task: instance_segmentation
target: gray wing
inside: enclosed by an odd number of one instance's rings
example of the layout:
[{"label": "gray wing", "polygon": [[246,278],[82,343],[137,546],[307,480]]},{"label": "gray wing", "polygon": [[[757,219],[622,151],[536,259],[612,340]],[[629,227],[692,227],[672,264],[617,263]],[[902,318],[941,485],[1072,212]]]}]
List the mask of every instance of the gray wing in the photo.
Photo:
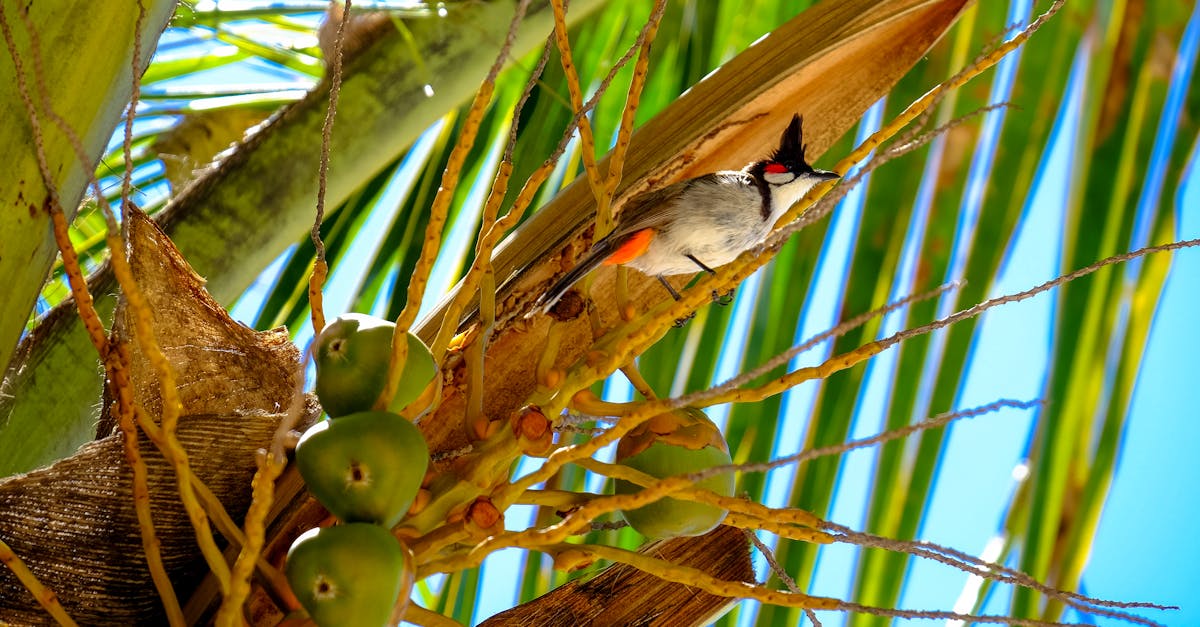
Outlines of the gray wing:
[{"label": "gray wing", "polygon": [[734,184],[753,185],[753,178],[742,172],[725,171],[706,175],[640,194],[627,201],[618,215],[614,230],[594,243],[586,255],[569,271],[561,277],[535,301],[533,311],[546,312],[577,282],[599,265],[630,235],[647,228],[660,228],[671,220],[678,210],[676,201],[681,194],[691,187],[700,184]]},{"label": "gray wing", "polygon": [[705,183],[734,183],[753,185],[752,177],[744,172],[734,171],[723,171],[704,175],[661,188],[638,194],[625,203],[617,217],[614,229],[605,239],[619,240],[626,236],[651,227],[660,227],[670,222],[676,210],[675,201],[683,192],[698,184]]}]

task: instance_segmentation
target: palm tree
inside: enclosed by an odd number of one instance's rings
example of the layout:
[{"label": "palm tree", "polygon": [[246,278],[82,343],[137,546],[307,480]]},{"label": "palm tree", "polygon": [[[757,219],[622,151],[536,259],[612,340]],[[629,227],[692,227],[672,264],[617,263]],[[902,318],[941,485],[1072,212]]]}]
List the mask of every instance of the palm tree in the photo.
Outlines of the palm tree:
[{"label": "palm tree", "polygon": [[[592,315],[557,322],[521,314],[590,241],[598,204],[588,178],[622,167],[613,207],[640,191],[760,158],[793,113],[803,112],[810,157],[830,167],[933,88],[986,56],[1047,8],[1025,0],[971,4],[958,0],[858,0],[836,3],[732,2],[656,2],[575,0],[566,11],[573,75],[565,70],[551,2],[533,2],[513,35],[514,2],[450,3],[349,15],[343,79],[336,90],[320,60],[335,57],[336,28],[316,33],[318,3],[229,9],[148,0],[143,7],[75,3],[70,20],[1,0],[13,74],[2,100],[19,121],[2,136],[16,160],[0,269],[11,281],[0,312],[0,357],[9,367],[0,401],[0,475],[0,537],[80,620],[209,619],[223,596],[178,496],[194,491],[176,458],[142,438],[150,491],[143,513],[154,518],[170,583],[149,583],[117,417],[119,385],[106,390],[67,287],[62,262],[43,286],[53,255],[42,170],[30,145],[40,145],[63,208],[75,215],[70,233],[105,324],[131,345],[131,395],[151,411],[170,407],[170,392],[156,382],[153,338],[139,335],[137,304],[117,306],[101,207],[51,109],[75,128],[109,202],[121,199],[123,175],[216,301],[210,307],[179,261],[145,261],[166,245],[128,214],[133,267],[186,398],[179,434],[196,473],[245,531],[224,520],[200,489],[192,507],[211,516],[229,559],[267,523],[265,555],[277,565],[292,538],[324,515],[291,471],[276,483],[276,511],[248,516],[256,449],[267,446],[292,394],[297,353],[270,329],[284,325],[301,348],[314,334],[308,283],[319,249],[306,235],[319,192],[327,209],[319,231],[329,269],[323,312],[364,311],[414,324],[447,373],[439,408],[419,422],[436,460],[427,506],[401,523],[419,575],[405,619],[472,623],[521,602],[496,620],[560,621],[565,612],[615,623],[666,615],[668,625],[717,620],[730,597],[753,597],[719,619],[722,624],[792,624],[836,610],[867,624],[911,606],[928,619],[983,613],[1053,622],[1121,610],[1054,591],[1079,589],[1131,424],[1138,375],[1171,268],[1171,252],[1104,266],[1033,299],[932,328],[933,321],[1134,249],[1181,239],[1186,212],[1171,202],[1187,177],[1197,102],[1189,85],[1197,18],[1186,3],[1068,2],[993,71],[933,98],[931,108],[840,184],[841,201],[821,200],[760,271],[747,258],[715,279],[742,282],[732,307],[703,305],[689,324],[675,330],[656,281],[604,270],[591,281]],[[611,452],[561,465],[512,417],[533,400],[554,419],[558,446],[593,452],[597,416],[653,411],[555,392],[590,389],[612,403],[658,397],[660,409],[783,355],[782,361],[735,386],[741,396],[692,395],[722,427],[738,472],[737,494],[775,509],[766,515],[743,512],[709,535],[643,546],[644,538],[598,508]],[[485,300],[437,303],[484,253],[479,224],[533,200],[483,274]],[[489,553],[517,531],[560,524],[572,526],[575,548],[546,533],[535,551]],[[109,139],[132,90],[130,64],[144,67],[128,156]],[[6,571],[0,620],[35,621],[42,611]],[[292,607],[269,563],[250,590],[253,607]],[[82,537],[97,541],[94,560],[129,559],[97,574],[73,565]],[[560,146],[583,100],[605,89],[581,134]],[[111,578],[103,602],[80,600],[89,579]],[[798,351],[788,350],[866,311],[876,313]],[[679,565],[762,586],[723,588]],[[254,337],[220,317],[218,302],[262,333]],[[617,301],[652,315],[623,327]],[[625,151],[622,115],[634,99],[632,142]],[[130,527],[115,535],[96,512],[112,512]],[[754,392],[787,372],[794,380],[769,395]],[[491,99],[468,103],[481,81],[495,86]],[[971,554],[1013,570],[972,570]],[[511,182],[488,199],[491,181],[511,168]],[[91,505],[63,515],[68,491]],[[502,45],[509,67],[485,80]],[[47,312],[13,350],[34,309]],[[522,491],[505,486],[529,475],[541,486]],[[709,278],[683,294],[706,301]],[[914,543],[918,538],[962,548],[965,554]],[[331,143],[321,138],[336,93]],[[443,235],[433,246],[421,256],[426,231]],[[818,380],[792,386],[819,363]]]}]

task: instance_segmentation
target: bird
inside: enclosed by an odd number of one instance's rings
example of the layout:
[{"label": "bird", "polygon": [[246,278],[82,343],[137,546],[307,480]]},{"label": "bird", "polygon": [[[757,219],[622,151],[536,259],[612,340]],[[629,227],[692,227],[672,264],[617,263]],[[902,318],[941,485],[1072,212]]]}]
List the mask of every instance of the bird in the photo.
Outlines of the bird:
[{"label": "bird", "polygon": [[677,301],[680,296],[664,277],[702,271],[712,274],[715,269],[732,261],[741,253],[765,240],[777,220],[810,189],[821,182],[841,178],[836,172],[815,169],[806,161],[802,117],[795,113],[782,135],[778,147],[765,159],[750,163],[740,171],[717,171],[632,197],[618,215],[612,231],[594,243],[579,263],[559,279],[534,302],[532,312],[546,313],[581,279],[600,265],[625,265],[657,278]]}]

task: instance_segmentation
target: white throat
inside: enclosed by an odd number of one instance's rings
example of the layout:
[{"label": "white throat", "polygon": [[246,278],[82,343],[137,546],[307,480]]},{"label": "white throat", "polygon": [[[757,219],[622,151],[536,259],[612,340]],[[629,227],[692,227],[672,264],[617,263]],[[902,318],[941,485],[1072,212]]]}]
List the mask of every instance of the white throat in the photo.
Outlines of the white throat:
[{"label": "white throat", "polygon": [[789,182],[781,185],[770,185],[772,197],[772,208],[770,220],[772,224],[798,201],[814,186],[822,179],[806,174],[801,174]]}]

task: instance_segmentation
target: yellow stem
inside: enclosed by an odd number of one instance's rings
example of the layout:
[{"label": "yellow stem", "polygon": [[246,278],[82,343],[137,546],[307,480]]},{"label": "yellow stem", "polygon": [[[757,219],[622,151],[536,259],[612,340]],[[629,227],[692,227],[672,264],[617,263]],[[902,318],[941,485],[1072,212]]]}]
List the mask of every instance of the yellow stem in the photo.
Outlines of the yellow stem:
[{"label": "yellow stem", "polygon": [[69,228],[61,207],[52,202],[49,207],[49,212],[53,225],[53,231],[62,259],[64,268],[79,315],[90,339],[103,361],[108,353],[108,342],[105,329],[94,307],[94,302],[80,267],[77,254],[69,236]]},{"label": "yellow stem", "polygon": [[831,374],[847,369],[865,361],[885,349],[889,345],[876,341],[861,346],[855,349],[834,357],[817,366],[800,368],[755,388],[737,388],[706,396],[704,400],[694,403],[698,407],[706,407],[729,402],[740,403],[755,402],[784,392],[806,381],[828,378]]},{"label": "yellow stem", "polygon": [[644,29],[645,35],[640,48],[622,116],[616,141],[610,153],[608,172],[598,199],[596,237],[606,234],[612,229],[613,219],[611,211],[612,200],[623,173],[624,162],[630,143],[635,115],[638,107],[648,73],[649,53],[666,5],[666,0],[657,0],[653,10]]},{"label": "yellow stem", "polygon": [[484,357],[483,343],[481,339],[467,346],[463,354],[466,365],[467,377],[466,404],[464,414],[464,425],[470,426],[474,425],[479,421],[486,421],[487,417],[484,411]]},{"label": "yellow stem", "polygon": [[742,582],[722,580],[695,568],[676,564],[633,551],[601,545],[581,545],[571,544],[561,547],[583,551],[601,559],[627,564],[663,580],[688,585],[718,596],[733,598],[747,598],[774,605],[812,609],[837,609],[842,603],[837,599],[769,589],[764,586]]},{"label": "yellow stem", "polygon": [[626,377],[634,388],[647,400],[655,400],[657,397],[653,390],[638,369],[636,361],[630,361],[621,367],[620,370]]},{"label": "yellow stem", "polygon": [[537,361],[536,370],[536,380],[539,386],[549,389],[555,388],[562,379],[562,371],[556,368],[555,364],[560,348],[563,335],[564,325],[552,324],[547,331],[546,340],[543,350]]},{"label": "yellow stem", "polygon": [[[555,40],[560,54],[561,62],[567,82],[573,112],[580,112],[583,108],[583,101],[579,75],[573,60],[567,30],[564,0],[551,0],[555,22]],[[579,121],[580,143],[580,151],[590,187],[599,204],[602,198],[603,183],[598,168],[595,155],[595,144],[590,120],[586,116],[582,116]],[[603,233],[596,233],[598,238]]]},{"label": "yellow stem", "polygon": [[432,204],[420,254],[408,286],[405,306],[397,318],[393,339],[387,381],[375,405],[377,409],[386,407],[398,389],[406,360],[408,347],[407,334],[415,320],[420,307],[433,265],[440,249],[442,234],[465,160],[475,140],[484,114],[494,89],[494,82],[485,80],[478,90],[467,114],[457,142],[452,150],[442,177],[441,185]]},{"label": "yellow stem", "polygon": [[232,569],[229,593],[223,599],[215,623],[221,627],[236,627],[242,624],[242,607],[250,591],[250,581],[265,542],[266,519],[274,499],[275,481],[286,465],[286,461],[273,458],[264,451],[260,451],[256,459],[258,468],[252,483],[252,501],[245,518],[245,540]]},{"label": "yellow stem", "polygon": [[447,523],[411,542],[410,546],[415,556],[414,563],[421,564],[428,561],[447,547],[465,540],[469,537],[469,533],[465,530],[463,523],[459,522]]},{"label": "yellow stem", "polygon": [[132,386],[128,378],[129,357],[126,344],[121,343],[117,350],[110,353],[107,365],[113,390],[117,399],[118,424],[123,435],[125,456],[130,466],[132,474],[132,492],[144,553],[152,580],[162,602],[168,622],[172,627],[186,626],[186,620],[161,556],[161,545],[156,533],[151,512],[148,482],[148,472],[140,453],[135,415],[135,402],[132,396]]},{"label": "yellow stem", "polygon": [[173,627],[187,624],[161,557],[160,543],[153,524],[148,483],[148,471],[138,449],[136,426],[133,421],[133,403],[127,368],[128,354],[123,350],[112,352],[105,332],[79,265],[78,257],[70,240],[67,223],[61,207],[56,203],[50,203],[49,211],[53,226],[53,231],[78,311],[89,337],[103,362],[117,400],[118,423],[123,435],[125,457],[130,466],[132,478],[131,490],[144,552],[151,578],[162,601],[168,622]]},{"label": "yellow stem", "polygon": [[[719,495],[709,490],[694,486],[687,476],[677,477],[689,482],[689,487],[675,491],[674,498],[691,500],[719,507],[739,516],[738,521],[760,521],[769,525],[805,526],[810,529],[797,529],[796,533],[808,541],[828,543],[833,541],[833,537],[816,529],[825,522],[806,510],[795,508],[774,509],[750,500]],[[607,463],[588,458],[575,463],[591,472],[613,478],[628,481],[653,491],[652,496],[661,493],[660,486],[665,481],[624,465]],[[590,510],[599,514],[608,512],[603,510],[607,505]],[[755,522],[751,522],[753,528],[768,528]]]},{"label": "yellow stem", "polygon": [[323,287],[328,275],[328,265],[324,258],[318,258],[315,262],[310,277],[308,291],[314,336],[319,336],[326,323],[323,307]]},{"label": "yellow stem", "polygon": [[124,244],[117,234],[110,232],[108,236],[112,268],[124,294],[133,319],[133,327],[142,351],[158,376],[162,403],[161,430],[166,449],[169,453],[165,455],[175,470],[180,497],[194,530],[201,553],[217,579],[223,594],[228,592],[229,569],[220,550],[215,543],[207,516],[196,498],[191,471],[186,453],[175,434],[182,407],[175,381],[174,372],[161,351],[154,335],[151,310],[134,278],[124,251]]},{"label": "yellow stem", "polygon": [[589,389],[583,389],[576,393],[567,405],[573,410],[594,416],[603,416],[620,417],[628,414],[645,404],[646,401],[612,402],[602,400]]},{"label": "yellow stem", "polygon": [[404,613],[404,621],[410,623],[426,627],[463,627],[462,623],[457,622],[451,618],[420,606],[414,602],[410,601]]},{"label": "yellow stem", "polygon": [[536,485],[548,480],[566,464],[590,457],[602,448],[616,442],[624,435],[643,422],[671,407],[665,400],[645,403],[641,408],[626,416],[610,429],[583,443],[560,448],[553,452],[538,469],[511,483],[500,487],[492,494],[492,500],[503,510],[514,501],[517,496]]},{"label": "yellow stem", "polygon": [[34,597],[38,602],[60,625],[74,627],[76,624],[59,602],[56,594],[50,589],[44,586],[22,561],[2,539],[0,539],[0,562],[9,568],[21,583]]},{"label": "yellow stem", "polygon": [[529,490],[521,494],[514,504],[534,505],[554,508],[564,510],[581,505],[601,495],[563,490],[545,489],[541,490]]},{"label": "yellow stem", "polygon": [[[490,270],[492,252],[498,237],[488,237],[496,222],[496,216],[505,196],[513,168],[511,161],[503,160],[500,164],[487,201],[484,208],[475,258],[463,281],[462,285],[446,310],[439,330],[431,349],[435,362],[441,363],[451,339],[457,331],[459,320],[469,300],[479,287],[485,271]],[[483,299],[490,296],[494,300],[494,290],[480,291],[480,305],[481,313],[484,306]]]},{"label": "yellow stem", "polygon": [[775,520],[758,518],[741,513],[730,511],[722,524],[744,529],[757,529],[767,531],[783,538],[799,541],[820,544],[830,544],[834,538],[828,534],[808,528],[788,524]]}]

